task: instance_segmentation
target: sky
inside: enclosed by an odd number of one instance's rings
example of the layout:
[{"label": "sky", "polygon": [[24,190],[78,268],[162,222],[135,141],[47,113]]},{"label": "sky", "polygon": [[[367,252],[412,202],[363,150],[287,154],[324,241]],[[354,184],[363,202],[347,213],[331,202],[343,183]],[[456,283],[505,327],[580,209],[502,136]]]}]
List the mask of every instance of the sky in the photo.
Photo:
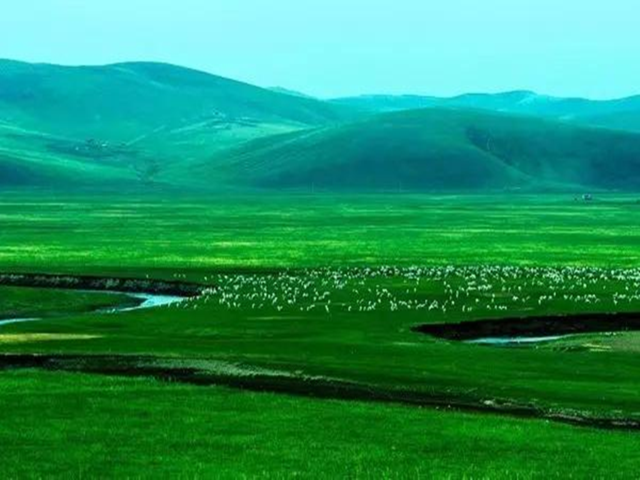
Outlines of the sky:
[{"label": "sky", "polygon": [[640,35],[638,31],[640,0],[187,0],[2,0],[0,23],[0,57],[26,61],[79,65],[145,60],[174,63],[263,86],[282,86],[324,98],[372,93],[446,95],[474,92],[494,92],[527,89],[550,95],[575,96],[604,99],[640,94]]}]

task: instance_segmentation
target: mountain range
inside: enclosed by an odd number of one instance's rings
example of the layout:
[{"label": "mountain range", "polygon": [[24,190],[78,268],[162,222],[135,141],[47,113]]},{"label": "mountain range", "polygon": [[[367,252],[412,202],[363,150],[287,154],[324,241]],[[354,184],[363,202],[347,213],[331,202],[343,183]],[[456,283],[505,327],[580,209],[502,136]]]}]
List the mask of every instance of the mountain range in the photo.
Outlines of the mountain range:
[{"label": "mountain range", "polygon": [[475,191],[606,190],[635,191],[640,184],[640,97],[609,101],[549,97],[521,91],[498,94],[472,94],[451,98],[378,95],[321,100],[280,87],[267,89],[177,66],[142,62],[86,67],[68,67],[0,60],[0,188],[42,187],[69,190],[86,188],[112,190],[176,188],[181,190],[340,191]]},{"label": "mountain range", "polygon": [[496,94],[468,94],[447,98],[411,95],[370,95],[333,99],[332,103],[371,112],[387,112],[427,108],[447,108],[476,109],[513,114],[526,115],[553,120],[569,122],[581,125],[605,127],[640,132],[640,96],[636,96],[614,100],[598,101],[579,98],[565,98],[540,95],[530,91],[514,91]]}]

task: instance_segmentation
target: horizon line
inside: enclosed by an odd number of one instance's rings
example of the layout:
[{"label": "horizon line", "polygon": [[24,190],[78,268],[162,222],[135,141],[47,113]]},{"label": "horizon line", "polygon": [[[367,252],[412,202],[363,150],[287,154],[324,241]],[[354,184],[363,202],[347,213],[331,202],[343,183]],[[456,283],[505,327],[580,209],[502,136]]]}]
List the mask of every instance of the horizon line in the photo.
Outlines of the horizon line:
[{"label": "horizon line", "polygon": [[[352,98],[381,97],[411,97],[441,99],[454,99],[466,96],[478,96],[482,95],[491,96],[525,93],[556,100],[584,100],[594,102],[614,102],[638,98],[640,97],[640,93],[632,94],[618,97],[596,98],[584,96],[570,96],[550,95],[527,88],[516,88],[504,90],[485,91],[471,90],[465,91],[452,95],[437,95],[426,93],[385,93],[380,91],[376,93],[361,93],[349,95],[331,96],[318,96],[307,93],[303,90],[282,85],[261,85],[233,77],[218,74],[202,68],[187,66],[183,64],[156,60],[129,60],[104,63],[77,63],[72,64],[66,63],[57,63],[45,61],[28,61],[5,57],[0,57],[0,62],[11,62],[37,66],[49,66],[67,68],[104,68],[125,65],[139,64],[162,65],[175,67],[225,79],[267,90],[281,89],[288,90],[293,94],[297,93],[321,101],[328,101]],[[276,92],[286,95],[284,92]]]}]

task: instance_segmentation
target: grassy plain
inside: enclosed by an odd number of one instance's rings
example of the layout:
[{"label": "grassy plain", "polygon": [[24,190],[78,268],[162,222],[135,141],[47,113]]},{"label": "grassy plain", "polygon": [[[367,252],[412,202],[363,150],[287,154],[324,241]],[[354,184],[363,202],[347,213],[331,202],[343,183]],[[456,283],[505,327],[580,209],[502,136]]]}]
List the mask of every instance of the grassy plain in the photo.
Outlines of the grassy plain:
[{"label": "grassy plain", "polygon": [[58,315],[68,315],[73,312],[79,314],[131,303],[131,299],[125,295],[113,294],[104,294],[92,292],[83,292],[36,288],[0,287],[0,320],[10,318],[54,317]]},{"label": "grassy plain", "polygon": [[[374,391],[400,403],[407,397],[450,403],[531,408],[549,418],[557,415],[640,421],[637,336],[625,333],[607,340],[625,347],[608,350],[578,346],[505,349],[436,340],[410,330],[421,323],[469,321],[483,318],[556,313],[636,311],[640,308],[640,206],[634,196],[606,196],[586,204],[570,196],[460,197],[410,196],[183,198],[161,201],[151,198],[115,199],[7,194],[0,205],[0,270],[62,272],[184,279],[210,285],[213,290],[201,298],[170,307],[112,315],[72,313],[36,323],[8,325],[0,331],[0,346],[4,353],[126,357],[130,366],[151,364],[161,369],[191,369],[213,381],[306,385],[311,392],[317,383],[336,383]],[[0,435],[16,439],[13,423],[31,412],[39,412],[24,425],[3,469],[16,476],[26,461],[42,466],[42,475],[99,474],[87,466],[87,457],[118,459],[111,472],[134,476],[164,473],[283,476],[297,472],[308,475],[502,477],[633,476],[638,466],[632,453],[638,440],[635,433],[572,427],[544,420],[531,420],[368,402],[349,402],[160,383],[146,379],[122,379],[26,371],[0,373],[0,393],[7,402],[29,401],[5,411]],[[39,448],[57,439],[65,448],[65,457]],[[56,401],[28,394],[38,389],[49,391]],[[1,343],[1,339],[22,337],[26,341]],[[15,419],[8,411],[26,412]]]},{"label": "grassy plain", "polygon": [[188,274],[221,270],[292,268],[324,266],[429,265],[502,265],[640,267],[640,195],[600,196],[592,204],[574,200],[573,195],[497,196],[355,195],[338,197],[331,195],[182,197],[176,193],[171,199],[145,196],[112,197],[48,195],[35,193],[4,194],[0,203],[0,268],[7,270],[86,273],[129,272],[145,276],[178,273]]},{"label": "grassy plain", "polygon": [[207,388],[161,383],[148,379],[123,379],[72,374],[22,371],[0,373],[0,443],[0,468],[5,477],[21,478],[82,477],[122,477],[311,478],[595,478],[621,478],[634,474],[640,437],[630,432],[603,432],[543,422],[357,402],[327,401],[261,393],[252,393],[215,387]]}]

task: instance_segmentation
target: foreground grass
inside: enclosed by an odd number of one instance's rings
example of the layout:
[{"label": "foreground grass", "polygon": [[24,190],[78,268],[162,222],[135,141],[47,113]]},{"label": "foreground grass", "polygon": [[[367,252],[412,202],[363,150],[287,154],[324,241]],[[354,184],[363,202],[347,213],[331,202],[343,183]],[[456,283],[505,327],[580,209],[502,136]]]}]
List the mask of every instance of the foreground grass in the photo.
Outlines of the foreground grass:
[{"label": "foreground grass", "polygon": [[354,402],[325,401],[267,394],[256,394],[224,389],[165,384],[149,380],[135,380],[72,374],[21,371],[0,373],[0,473],[4,478],[21,477],[168,477],[270,477],[357,478],[457,477],[523,478],[632,477],[637,473],[637,451],[640,446],[640,437],[631,433],[595,431],[542,422]]},{"label": "foreground grass", "polygon": [[[259,369],[296,378],[314,376],[395,391],[486,401],[504,401],[590,416],[640,419],[639,335],[624,335],[606,340],[608,349],[576,346],[506,349],[439,341],[410,331],[416,324],[557,313],[640,310],[640,278],[637,271],[615,271],[611,268],[640,267],[640,209],[633,196],[607,197],[588,205],[563,196],[519,197],[440,197],[428,196],[322,197],[138,200],[79,197],[53,198],[37,194],[6,195],[0,205],[0,271],[63,272],[185,279],[215,286],[206,296],[170,307],[111,315],[80,313],[71,297],[53,296],[51,302],[72,307],[42,322],[4,326],[0,331],[0,352],[17,354],[142,355],[155,359],[168,369],[199,366],[212,375]],[[0,374],[0,444],[0,467],[10,476],[42,476],[159,475],[283,476],[298,472],[317,476],[592,477],[633,476],[638,435],[575,428],[542,422],[383,405],[317,400],[133,380],[111,379],[61,373],[7,372]],[[383,270],[368,268],[383,264],[440,266],[477,264],[590,266],[584,269],[455,268]],[[22,313],[41,298],[16,291],[10,297]],[[349,270],[304,268],[334,265],[368,266]]]}]

